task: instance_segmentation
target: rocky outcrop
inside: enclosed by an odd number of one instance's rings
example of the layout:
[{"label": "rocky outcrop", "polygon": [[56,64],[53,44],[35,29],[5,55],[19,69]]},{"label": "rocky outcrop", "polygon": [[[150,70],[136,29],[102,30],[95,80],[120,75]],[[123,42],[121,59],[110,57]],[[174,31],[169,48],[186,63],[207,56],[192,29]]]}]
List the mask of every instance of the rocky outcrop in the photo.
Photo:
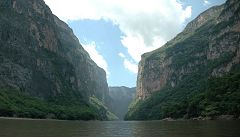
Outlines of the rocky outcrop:
[{"label": "rocky outcrop", "polygon": [[184,31],[189,32],[193,32],[200,27],[211,20],[216,21],[216,20],[219,16],[222,11],[223,11],[224,7],[223,5],[221,6],[216,6],[209,9],[200,14],[198,17],[189,23],[187,25]]},{"label": "rocky outcrop", "polygon": [[80,44],[77,38],[67,24],[66,24],[53,15],[51,11],[43,0],[1,0],[0,3],[0,54],[0,87],[3,88],[9,87],[25,93],[31,96],[40,98],[46,100],[55,100],[67,96],[76,100],[84,100],[88,103],[89,97],[94,96],[105,103],[109,100],[108,85],[106,79],[106,74],[104,70],[96,65],[91,59],[87,53]]},{"label": "rocky outcrop", "polygon": [[128,109],[128,107],[135,97],[136,89],[137,88],[131,88],[125,87],[121,86],[123,87],[109,87],[109,94],[111,98],[111,109],[114,114],[121,120],[123,120],[126,113],[127,113]]}]

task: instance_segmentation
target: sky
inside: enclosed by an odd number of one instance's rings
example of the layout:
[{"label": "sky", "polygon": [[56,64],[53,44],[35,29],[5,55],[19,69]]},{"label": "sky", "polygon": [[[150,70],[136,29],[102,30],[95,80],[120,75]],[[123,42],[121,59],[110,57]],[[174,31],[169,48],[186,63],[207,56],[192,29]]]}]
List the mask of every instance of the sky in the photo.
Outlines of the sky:
[{"label": "sky", "polygon": [[142,54],[159,48],[183,30],[187,23],[197,17],[200,13],[213,6],[223,4],[226,0],[44,0],[55,15],[65,22],[73,29],[74,33],[78,38],[81,44],[95,62],[106,71],[108,84],[110,86],[120,86],[135,87],[137,78],[138,66]]}]

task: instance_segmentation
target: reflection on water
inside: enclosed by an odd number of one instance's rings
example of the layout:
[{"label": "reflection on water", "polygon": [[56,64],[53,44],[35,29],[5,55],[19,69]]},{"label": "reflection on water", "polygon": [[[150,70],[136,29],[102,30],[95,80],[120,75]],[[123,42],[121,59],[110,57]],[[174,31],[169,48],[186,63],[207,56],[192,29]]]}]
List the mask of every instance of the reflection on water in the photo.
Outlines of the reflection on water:
[{"label": "reflection on water", "polygon": [[128,122],[124,121],[111,121],[107,122],[93,121],[86,122],[78,121],[59,121],[37,120],[12,120],[0,119],[0,137],[240,137],[240,121],[175,121],[171,122],[155,121],[148,121],[144,122],[132,121]]}]

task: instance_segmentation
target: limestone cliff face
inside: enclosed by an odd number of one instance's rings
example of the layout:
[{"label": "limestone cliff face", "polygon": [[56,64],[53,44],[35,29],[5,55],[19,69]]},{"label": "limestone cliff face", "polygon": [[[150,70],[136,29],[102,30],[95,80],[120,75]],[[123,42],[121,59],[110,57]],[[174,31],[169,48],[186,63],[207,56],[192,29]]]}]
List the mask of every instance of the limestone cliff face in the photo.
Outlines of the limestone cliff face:
[{"label": "limestone cliff face", "polygon": [[88,91],[82,94],[86,94],[87,97],[91,96],[95,96],[99,99],[104,102],[108,100],[109,96],[109,92],[108,85],[106,79],[106,74],[104,70],[96,65],[91,59],[88,54],[82,47],[79,43],[78,39],[77,38],[69,27],[55,16],[54,20],[60,31],[59,35],[58,33],[58,39],[63,40],[62,43],[68,42],[66,43],[68,43],[70,47],[66,47],[66,49],[61,51],[60,54],[62,56],[72,64],[75,70],[75,77],[72,76],[68,78],[69,80],[72,84],[76,84],[76,88],[80,91]]},{"label": "limestone cliff face", "polygon": [[168,118],[181,118],[208,117],[215,118],[227,114],[238,118],[240,114],[238,110],[240,93],[240,38],[240,0],[228,0],[224,5],[213,7],[203,13],[187,25],[183,31],[170,41],[160,48],[151,52],[143,54],[139,67],[137,86],[137,98],[133,101],[125,118],[127,120],[152,120]]},{"label": "limestone cliff face", "polygon": [[224,5],[213,7],[203,13],[187,25],[185,29],[172,40],[168,42],[161,48],[143,55],[140,63],[139,64],[137,87],[137,98],[143,100],[151,96],[156,91],[161,91],[164,87],[169,87],[173,88],[184,80],[188,75],[198,74],[202,77],[221,76],[227,74],[238,66],[240,62],[240,23],[239,0],[228,0]]},{"label": "limestone cliff face", "polygon": [[111,99],[111,109],[113,113],[117,116],[118,116],[118,118],[122,120],[127,112],[128,111],[128,107],[135,97],[136,89],[137,88],[120,87],[109,87],[109,92]]},{"label": "limestone cliff face", "polygon": [[90,96],[94,96],[103,102],[107,101],[109,97],[108,88],[105,71],[97,66],[90,58],[87,52],[82,47],[71,29],[63,22],[53,15],[51,11],[43,0],[1,0],[0,3],[0,78],[0,88],[10,87],[33,96],[45,99],[49,99],[66,96],[71,96],[75,98],[80,98],[88,101]]}]

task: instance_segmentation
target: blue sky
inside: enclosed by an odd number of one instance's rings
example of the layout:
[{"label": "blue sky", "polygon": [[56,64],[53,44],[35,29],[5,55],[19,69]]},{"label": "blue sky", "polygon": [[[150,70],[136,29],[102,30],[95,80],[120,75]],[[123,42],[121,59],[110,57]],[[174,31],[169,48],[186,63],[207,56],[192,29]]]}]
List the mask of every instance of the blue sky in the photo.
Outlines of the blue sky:
[{"label": "blue sky", "polygon": [[107,72],[107,78],[109,86],[125,86],[132,87],[136,86],[137,70],[137,66],[143,53],[151,51],[162,46],[165,42],[170,40],[178,33],[183,30],[186,24],[202,12],[210,7],[224,3],[226,0],[130,0],[79,0],[45,0],[55,15],[66,22],[73,30],[75,34],[79,39],[80,42],[89,53],[92,59]]}]

